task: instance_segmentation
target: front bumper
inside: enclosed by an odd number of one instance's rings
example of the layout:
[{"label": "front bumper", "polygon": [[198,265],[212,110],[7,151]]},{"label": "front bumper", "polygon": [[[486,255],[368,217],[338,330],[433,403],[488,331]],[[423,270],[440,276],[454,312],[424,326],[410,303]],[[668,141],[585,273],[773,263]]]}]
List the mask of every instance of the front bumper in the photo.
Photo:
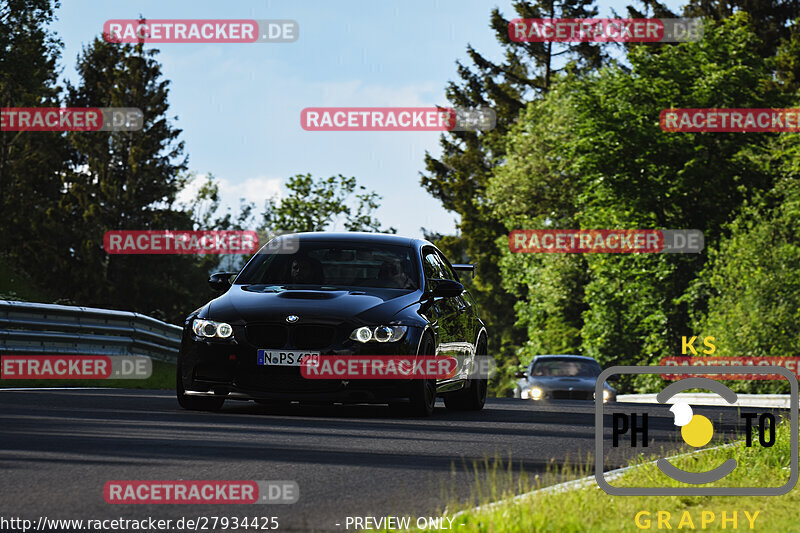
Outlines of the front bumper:
[{"label": "front bumper", "polygon": [[234,334],[229,340],[207,340],[196,337],[188,328],[184,329],[178,368],[186,396],[215,397],[238,400],[318,401],[344,403],[384,403],[408,398],[411,380],[324,380],[303,378],[298,366],[265,366],[257,364],[257,349],[281,349],[319,352],[324,355],[416,355],[423,328],[409,326],[403,339],[392,343],[361,343],[349,339],[350,326],[338,328],[329,345],[310,348],[295,348],[289,335],[282,346],[269,346],[269,339],[260,344],[251,341],[244,326],[234,326]]},{"label": "front bumper", "polygon": [[[537,388],[541,391],[537,394],[532,390],[536,387],[532,387],[527,389],[522,389],[520,396],[523,399],[537,401],[579,400],[584,401],[594,401],[594,389],[576,389],[572,390],[564,389],[553,389]],[[604,399],[604,403],[616,401],[616,393],[610,390],[608,397]]]}]

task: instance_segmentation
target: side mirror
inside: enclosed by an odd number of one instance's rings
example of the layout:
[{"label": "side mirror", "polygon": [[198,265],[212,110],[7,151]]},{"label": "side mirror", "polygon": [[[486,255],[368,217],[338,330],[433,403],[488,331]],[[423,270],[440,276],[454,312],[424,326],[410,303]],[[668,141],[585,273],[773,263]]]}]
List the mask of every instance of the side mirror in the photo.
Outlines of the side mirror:
[{"label": "side mirror", "polygon": [[515,371],[514,377],[520,379],[526,379],[527,377],[527,376],[526,372],[521,371],[517,371],[516,373]]},{"label": "side mirror", "polygon": [[431,279],[430,281],[433,288],[430,292],[431,297],[455,297],[461,295],[464,290],[464,286],[460,283],[449,279]]},{"label": "side mirror", "polygon": [[452,267],[457,272],[469,272],[472,278],[476,277],[475,276],[475,264],[453,264]]},{"label": "side mirror", "polygon": [[229,289],[231,285],[231,278],[238,273],[232,272],[219,272],[211,275],[208,280],[208,284],[212,287],[211,288],[217,291],[225,291]]}]

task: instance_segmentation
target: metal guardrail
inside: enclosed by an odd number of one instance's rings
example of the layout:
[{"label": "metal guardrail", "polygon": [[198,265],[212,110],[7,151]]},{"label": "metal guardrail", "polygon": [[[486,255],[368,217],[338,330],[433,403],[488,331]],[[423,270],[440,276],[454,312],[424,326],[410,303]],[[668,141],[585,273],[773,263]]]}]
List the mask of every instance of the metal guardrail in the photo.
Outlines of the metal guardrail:
[{"label": "metal guardrail", "polygon": [[161,361],[176,362],[181,340],[181,328],[141,314],[116,310],[0,300],[0,354],[63,355],[145,355]]},{"label": "metal guardrail", "polygon": [[[791,394],[745,394],[737,393],[738,401],[734,404],[739,407],[789,408],[791,404]],[[678,393],[671,397],[667,404],[672,404],[680,400],[684,401],[692,405],[719,406],[730,406],[720,395],[713,393]],[[655,393],[647,393],[645,394],[631,394],[617,395],[617,402],[626,402],[658,404]]]}]

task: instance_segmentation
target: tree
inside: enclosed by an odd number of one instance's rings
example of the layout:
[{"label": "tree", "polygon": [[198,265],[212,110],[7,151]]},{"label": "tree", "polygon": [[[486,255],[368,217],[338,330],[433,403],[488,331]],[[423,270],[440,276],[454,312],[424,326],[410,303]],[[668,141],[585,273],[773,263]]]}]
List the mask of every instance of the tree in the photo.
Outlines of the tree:
[{"label": "tree", "polygon": [[796,0],[727,0],[723,2],[719,0],[690,0],[683,10],[686,17],[707,17],[714,21],[719,22],[739,13],[747,13],[751,22],[751,29],[757,36],[757,53],[764,58],[773,57],[782,42],[789,39],[792,31],[791,24],[800,17],[800,1]]},{"label": "tree", "polygon": [[299,174],[289,178],[286,184],[289,194],[279,201],[272,199],[268,199],[263,216],[262,230],[271,233],[324,231],[339,222],[343,223],[345,231],[360,231],[396,233],[396,228],[381,229],[379,221],[372,216],[372,212],[379,207],[380,196],[376,193],[367,191],[366,187],[358,184],[355,178],[338,175],[316,180],[309,174]]},{"label": "tree", "polygon": [[[221,206],[221,198],[219,190],[219,184],[213,174],[209,173],[205,177],[196,194],[183,208],[192,220],[192,227],[196,230],[251,230],[256,227],[254,211],[256,205],[240,197],[239,212],[234,215],[229,206],[224,214],[218,214]],[[206,256],[202,262],[202,268],[210,273],[224,271],[239,271],[253,254],[221,254],[217,256],[211,255]],[[194,173],[187,177],[184,188],[198,178]],[[260,243],[266,235],[259,235]]]},{"label": "tree", "polygon": [[[575,121],[569,96],[570,79],[556,84],[545,97],[529,103],[507,137],[508,144],[506,162],[495,169],[486,192],[495,217],[503,221],[507,230],[519,229],[574,228],[579,226],[575,211],[579,179],[571,170],[570,163],[561,150],[569,141]],[[586,310],[583,291],[588,279],[585,259],[579,254],[527,254],[510,252],[507,238],[503,235],[496,244],[502,255],[499,263],[504,289],[517,298],[514,307],[518,325],[525,328],[527,339],[518,355],[520,365],[526,365],[535,354],[579,353],[581,348],[582,313]],[[506,372],[509,386],[516,364],[508,360]]]},{"label": "tree", "polygon": [[[527,102],[542,97],[550,90],[555,76],[562,70],[577,72],[592,71],[604,63],[606,57],[597,43],[523,43],[511,41],[508,32],[509,21],[495,8],[491,15],[490,24],[505,52],[504,62],[495,65],[470,46],[466,49],[472,63],[469,67],[457,62],[459,82],[449,82],[445,95],[451,105],[462,108],[491,107],[497,114],[497,127],[489,132],[449,132],[441,136],[442,156],[437,159],[429,154],[425,156],[426,171],[421,180],[422,186],[448,210],[460,215],[459,229],[468,255],[477,266],[474,295],[488,323],[492,352],[513,358],[514,347],[523,341],[522,335],[513,329],[515,297],[504,291],[498,264],[500,255],[494,242],[505,230],[504,224],[494,215],[487,199],[486,190],[493,168],[502,163],[506,154],[505,136]],[[589,0],[565,1],[543,0],[534,2],[515,2],[513,6],[518,18],[579,18],[596,16],[597,11]],[[455,253],[444,243],[439,243],[447,254]]]},{"label": "tree", "polygon": [[[0,245],[0,253],[34,277],[43,278],[50,274],[52,261],[63,253],[64,249],[57,240],[49,238],[56,234],[61,223],[55,215],[61,193],[62,177],[71,155],[63,132],[28,132],[0,131]],[[61,89],[57,84],[57,63],[62,43],[45,28],[54,18],[54,11],[59,5],[48,0],[0,0],[0,107],[58,107]]]},{"label": "tree", "polygon": [[[800,221],[800,145],[794,137],[783,137],[774,140],[769,149],[755,156],[780,179],[768,194],[755,196],[746,203],[734,221],[726,227],[730,233],[709,251],[709,263],[692,285],[688,296],[708,298],[708,312],[693,315],[694,330],[715,336],[719,356],[788,356],[800,354],[800,242],[796,229]],[[740,390],[751,392],[786,392],[786,381],[736,383]]]},{"label": "tree", "polygon": [[[597,78],[576,86],[576,111],[578,118],[567,158],[575,163],[576,174],[581,176],[578,203],[581,228],[679,228],[703,230],[707,244],[712,245],[747,197],[770,189],[776,177],[751,155],[776,134],[713,133],[709,134],[664,133],[658,126],[659,111],[666,108],[754,108],[787,106],[788,96],[767,87],[772,75],[770,64],[758,55],[758,41],[746,14],[741,13],[718,24],[707,24],[704,40],[652,51],[644,46],[630,50],[631,73],[610,68]],[[705,263],[705,254],[670,254],[654,256],[592,255],[586,256],[591,278],[586,288],[586,311],[582,333],[584,352],[610,365],[626,358],[630,363],[649,364],[663,356],[679,354],[681,336],[688,333],[689,311],[681,297]]]},{"label": "tree", "polygon": [[77,86],[68,84],[67,104],[76,107],[138,107],[145,115],[142,131],[71,133],[68,138],[79,155],[68,178],[67,189],[62,205],[73,246],[70,254],[64,258],[62,271],[73,287],[75,298],[82,302],[159,314],[174,320],[182,318],[204,296],[196,294],[196,287],[204,282],[205,274],[198,266],[194,257],[171,255],[106,255],[102,245],[105,230],[193,229],[190,214],[173,208],[176,195],[184,184],[187,159],[182,155],[183,143],[178,140],[180,130],[172,127],[166,115],[168,110],[168,81],[161,79],[161,67],[155,58],[157,50],[145,51],[143,45],[127,45],[95,39],[79,57],[77,69],[81,79]]},{"label": "tree", "polygon": [[[509,230],[520,225],[569,229],[632,228],[701,229],[709,246],[714,244],[747,197],[772,189],[776,176],[757,154],[768,152],[773,134],[694,134],[661,132],[658,121],[660,110],[672,107],[779,107],[788,105],[791,97],[765,83],[773,77],[770,62],[758,56],[758,41],[744,13],[717,24],[708,24],[704,40],[655,49],[642,46],[629,48],[630,69],[611,65],[592,76],[563,79],[542,103],[530,103],[524,122],[509,135],[507,162],[496,170],[489,189],[491,202]],[[703,301],[687,302],[683,295],[706,261],[704,254],[585,254],[582,259],[535,257],[506,253],[501,266],[509,287],[528,285],[517,293],[525,300],[516,307],[520,319],[528,325],[531,338],[552,343],[580,327],[581,352],[599,359],[603,364],[648,364],[679,352],[680,336],[688,333],[690,308],[702,311]]]}]

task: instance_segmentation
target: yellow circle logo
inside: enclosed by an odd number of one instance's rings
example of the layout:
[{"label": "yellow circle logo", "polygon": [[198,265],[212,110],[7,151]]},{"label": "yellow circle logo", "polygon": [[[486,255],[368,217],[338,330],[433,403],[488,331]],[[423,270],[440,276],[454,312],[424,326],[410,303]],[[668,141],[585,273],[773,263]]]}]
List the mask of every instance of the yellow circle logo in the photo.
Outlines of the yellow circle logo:
[{"label": "yellow circle logo", "polygon": [[681,427],[681,435],[686,443],[693,447],[701,447],[707,444],[712,439],[714,431],[713,425],[709,419],[702,415],[693,415],[689,423]]}]

